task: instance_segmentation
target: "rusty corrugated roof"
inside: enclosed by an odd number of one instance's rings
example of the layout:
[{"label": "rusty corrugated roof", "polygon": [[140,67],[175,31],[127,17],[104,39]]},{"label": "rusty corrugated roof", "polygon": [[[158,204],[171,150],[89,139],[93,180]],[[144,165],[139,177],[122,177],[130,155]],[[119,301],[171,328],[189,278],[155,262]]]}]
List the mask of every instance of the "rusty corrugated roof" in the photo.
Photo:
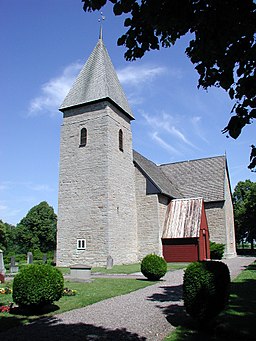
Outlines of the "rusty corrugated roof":
[{"label": "rusty corrugated roof", "polygon": [[172,200],[168,206],[165,219],[162,238],[192,238],[199,237],[200,228],[202,211],[203,203],[203,198],[191,198],[187,199],[178,199]]}]

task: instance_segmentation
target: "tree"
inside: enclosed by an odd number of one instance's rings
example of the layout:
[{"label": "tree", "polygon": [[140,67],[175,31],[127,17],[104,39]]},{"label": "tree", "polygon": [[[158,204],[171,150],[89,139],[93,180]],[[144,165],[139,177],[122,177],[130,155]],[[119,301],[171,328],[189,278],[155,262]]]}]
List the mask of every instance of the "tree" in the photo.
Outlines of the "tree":
[{"label": "tree", "polygon": [[54,250],[56,245],[56,235],[57,217],[53,209],[47,202],[44,201],[30,209],[26,216],[19,223],[16,228],[16,239],[19,246],[19,251],[25,253],[32,250],[40,250],[43,252]]},{"label": "tree", "polygon": [[6,240],[6,236],[5,225],[1,219],[0,222],[0,249],[1,249],[5,248],[7,243]]},{"label": "tree", "polygon": [[251,247],[253,250],[253,243],[256,238],[256,219],[255,221],[256,213],[256,183],[249,180],[239,182],[235,188],[233,195],[234,211],[236,234],[237,240],[241,242],[241,241],[245,240],[251,243]]},{"label": "tree", "polygon": [[0,220],[0,249],[2,249],[5,251],[12,248],[14,246],[15,234],[15,226],[11,225]]},{"label": "tree", "polygon": [[[177,40],[189,33],[191,34],[191,39],[185,51],[199,75],[198,87],[208,88],[212,86],[220,87],[228,92],[230,99],[234,101],[234,105],[231,111],[232,115],[223,132],[236,139],[247,124],[251,124],[256,117],[256,79],[255,75],[256,57],[255,35],[256,29],[256,5],[253,0],[143,0],[139,1],[133,0],[110,0],[113,4],[113,11],[115,15],[125,14],[124,26],[128,28],[127,32],[119,38],[117,44],[126,46],[125,60],[134,60],[142,57],[148,51],[170,46],[175,44]],[[83,7],[85,11],[92,11],[99,10],[106,4],[107,0],[82,0],[84,3]],[[256,171],[256,148],[252,144],[249,168]]]}]

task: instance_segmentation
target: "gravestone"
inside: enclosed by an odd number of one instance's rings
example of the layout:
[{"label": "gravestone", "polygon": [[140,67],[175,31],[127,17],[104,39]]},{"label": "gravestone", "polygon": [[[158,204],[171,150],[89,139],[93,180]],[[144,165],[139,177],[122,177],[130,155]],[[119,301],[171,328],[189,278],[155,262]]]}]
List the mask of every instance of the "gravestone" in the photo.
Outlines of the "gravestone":
[{"label": "gravestone", "polygon": [[113,258],[109,255],[107,258],[106,270],[107,269],[112,269],[113,265]]},{"label": "gravestone", "polygon": [[4,282],[4,278],[6,271],[4,263],[3,255],[3,251],[1,249],[0,251],[0,274],[2,275],[1,277],[1,281]]},{"label": "gravestone", "polygon": [[70,266],[70,279],[76,282],[90,282],[91,278],[91,266],[89,265],[78,264]]},{"label": "gravestone", "polygon": [[47,262],[47,254],[44,254],[43,257],[43,264],[46,264]]},{"label": "gravestone", "polygon": [[10,268],[10,273],[13,274],[17,273],[18,271],[18,267],[15,261],[15,257],[13,256],[11,257]]},{"label": "gravestone", "polygon": [[32,252],[28,252],[27,255],[27,264],[32,264],[33,262],[33,256]]},{"label": "gravestone", "polygon": [[56,265],[56,250],[54,250],[53,260],[53,264]]}]

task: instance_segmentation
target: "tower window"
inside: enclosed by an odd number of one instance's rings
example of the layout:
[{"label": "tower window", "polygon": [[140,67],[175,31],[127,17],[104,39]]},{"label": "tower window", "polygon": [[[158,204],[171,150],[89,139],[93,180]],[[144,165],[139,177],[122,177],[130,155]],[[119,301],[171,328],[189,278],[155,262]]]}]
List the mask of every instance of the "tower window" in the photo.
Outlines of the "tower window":
[{"label": "tower window", "polygon": [[123,152],[123,132],[120,128],[119,133],[119,150]]},{"label": "tower window", "polygon": [[87,130],[86,128],[82,128],[80,134],[80,147],[86,146],[87,142]]},{"label": "tower window", "polygon": [[84,239],[77,239],[77,250],[85,250],[86,248],[86,240]]}]

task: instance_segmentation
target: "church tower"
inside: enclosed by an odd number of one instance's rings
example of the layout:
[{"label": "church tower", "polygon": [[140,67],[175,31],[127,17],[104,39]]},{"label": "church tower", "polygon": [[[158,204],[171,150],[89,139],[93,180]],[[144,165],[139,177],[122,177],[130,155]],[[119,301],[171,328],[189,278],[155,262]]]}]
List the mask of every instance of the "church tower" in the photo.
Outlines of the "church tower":
[{"label": "church tower", "polygon": [[137,262],[137,222],[133,157],[132,150],[132,135],[130,123],[134,118],[111,61],[101,35],[94,49],[63,102],[60,109],[63,114],[63,122],[61,131],[60,154],[59,189],[57,238],[57,266],[69,266],[74,264],[105,265],[108,255],[113,258],[115,264]]}]

